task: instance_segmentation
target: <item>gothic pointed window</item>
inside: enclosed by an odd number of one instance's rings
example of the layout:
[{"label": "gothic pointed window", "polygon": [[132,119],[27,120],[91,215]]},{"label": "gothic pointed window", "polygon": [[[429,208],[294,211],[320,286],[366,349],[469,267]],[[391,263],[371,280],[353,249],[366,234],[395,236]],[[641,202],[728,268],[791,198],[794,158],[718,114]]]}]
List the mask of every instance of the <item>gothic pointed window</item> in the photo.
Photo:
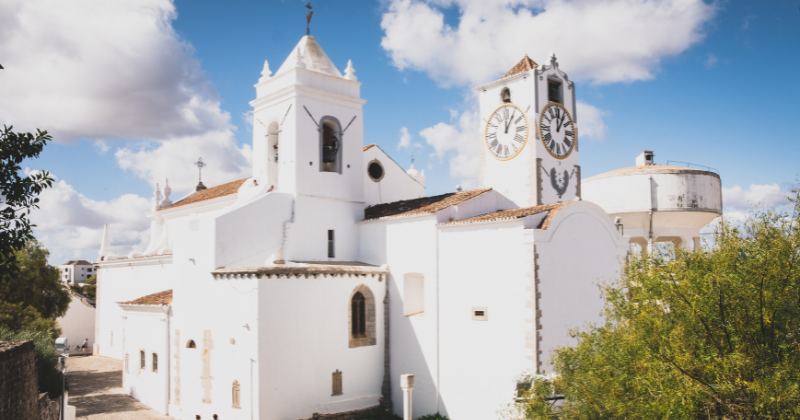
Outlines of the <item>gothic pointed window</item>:
[{"label": "gothic pointed window", "polygon": [[366,336],[366,327],[365,323],[366,313],[365,300],[363,295],[358,291],[353,297],[351,303],[351,315],[352,319],[351,321],[352,335],[356,338],[361,338]]},{"label": "gothic pointed window", "polygon": [[355,289],[351,295],[348,308],[350,324],[348,330],[350,348],[375,345],[376,343],[376,317],[375,300],[371,291],[367,286],[362,284]]}]

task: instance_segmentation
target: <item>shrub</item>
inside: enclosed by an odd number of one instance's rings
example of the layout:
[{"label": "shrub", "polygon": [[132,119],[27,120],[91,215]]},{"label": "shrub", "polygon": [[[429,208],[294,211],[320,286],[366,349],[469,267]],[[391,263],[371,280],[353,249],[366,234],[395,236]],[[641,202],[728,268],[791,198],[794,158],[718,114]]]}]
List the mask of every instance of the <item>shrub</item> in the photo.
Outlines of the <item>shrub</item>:
[{"label": "shrub", "polygon": [[51,331],[33,331],[25,330],[17,332],[13,332],[5,326],[0,326],[0,341],[22,341],[33,340],[35,348],[35,365],[37,373],[38,389],[40,393],[45,392],[52,398],[58,397],[61,393],[62,381],[60,370],[58,368],[58,358],[56,354],[55,344]]}]

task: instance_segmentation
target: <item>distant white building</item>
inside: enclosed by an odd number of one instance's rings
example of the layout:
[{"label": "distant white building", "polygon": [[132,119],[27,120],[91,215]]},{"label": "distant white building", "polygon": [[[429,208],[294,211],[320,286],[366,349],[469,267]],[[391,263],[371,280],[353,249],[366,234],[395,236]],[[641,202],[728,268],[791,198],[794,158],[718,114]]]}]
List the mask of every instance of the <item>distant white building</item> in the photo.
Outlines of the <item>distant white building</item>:
[{"label": "distant white building", "polygon": [[70,354],[82,354],[80,346],[84,341],[88,339],[87,353],[91,355],[93,346],[95,339],[95,331],[96,313],[95,302],[79,294],[70,291],[71,298],[68,309],[64,316],[57,319],[58,326],[62,329],[61,337],[67,337],[70,346],[69,351]]},{"label": "distant white building", "polygon": [[74,260],[58,266],[57,267],[60,273],[60,277],[63,282],[67,284],[72,284],[79,285],[84,283],[87,279],[96,274],[96,270],[93,264],[84,260]]},{"label": "distant white building", "polygon": [[[673,173],[646,168],[614,176],[612,187],[592,191],[609,205],[620,204],[619,197],[637,195],[615,209],[619,224],[599,205],[582,199],[575,87],[552,56],[543,67],[526,57],[500,79],[477,88],[483,125],[474,140],[480,143],[479,189],[425,197],[423,172],[404,170],[379,147],[363,144],[363,100],[352,62],[342,75],[312,36],[303,37],[274,76],[266,63],[255,89],[252,176],[195,192],[175,204],[155,193],[148,248],[122,256],[113,255],[106,229],[98,263],[96,338],[100,355],[123,360],[123,385],[127,392],[156,410],[179,419],[203,418],[293,420],[376,409],[379,397],[398,414],[401,409],[400,374],[415,374],[413,417],[438,412],[460,420],[488,420],[513,399],[522,376],[553,371],[549,359],[555,348],[572,344],[568,329],[599,321],[603,303],[597,283],[615,278],[632,244],[660,238],[644,228],[644,220],[659,223],[655,230],[684,247],[696,243],[699,228],[671,230],[666,225],[684,222],[681,217],[643,217],[640,203],[676,194],[694,194],[691,187],[670,178]],[[686,197],[659,204],[658,211],[720,213],[719,186],[703,176],[703,201]],[[623,236],[629,208],[636,213],[629,225],[636,237]],[[645,177],[653,186],[626,181],[628,174]],[[684,190],[667,191],[677,184]]]}]

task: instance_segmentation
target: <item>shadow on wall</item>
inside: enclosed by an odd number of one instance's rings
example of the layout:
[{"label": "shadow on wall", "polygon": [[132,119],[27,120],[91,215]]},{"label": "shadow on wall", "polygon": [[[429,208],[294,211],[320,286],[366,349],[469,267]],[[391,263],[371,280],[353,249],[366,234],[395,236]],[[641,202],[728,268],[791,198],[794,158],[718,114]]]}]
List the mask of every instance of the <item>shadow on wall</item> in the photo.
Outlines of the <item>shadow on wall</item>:
[{"label": "shadow on wall", "polygon": [[[393,405],[395,414],[403,416],[403,392],[400,386],[400,374],[415,374],[415,386],[413,390],[413,405],[415,413],[414,418],[437,411],[437,393],[435,379],[431,374],[432,368],[428,365],[421,342],[412,326],[412,317],[406,317],[403,313],[403,294],[395,277],[390,274],[388,277],[390,293],[390,320],[401,320],[390,324],[391,358],[391,381]],[[435,340],[434,319],[431,313],[430,319],[425,320],[430,322],[430,339]],[[442,413],[447,412],[443,401],[439,401],[438,411]]]}]

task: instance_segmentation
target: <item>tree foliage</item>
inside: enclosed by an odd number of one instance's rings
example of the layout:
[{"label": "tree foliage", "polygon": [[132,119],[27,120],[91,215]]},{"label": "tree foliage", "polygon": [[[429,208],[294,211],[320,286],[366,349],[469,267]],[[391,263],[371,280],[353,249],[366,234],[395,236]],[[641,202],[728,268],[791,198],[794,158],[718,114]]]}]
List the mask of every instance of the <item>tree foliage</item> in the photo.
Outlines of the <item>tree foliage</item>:
[{"label": "tree foliage", "polygon": [[[626,264],[621,281],[604,289],[607,324],[571,334],[579,341],[575,347],[558,349],[553,357],[556,376],[534,378],[532,387],[521,404],[528,418],[796,418],[800,417],[800,221],[798,200],[794,198],[795,210],[791,216],[770,211],[752,214],[740,228],[724,220],[717,227],[711,248],[699,253],[678,251],[669,257],[633,258]],[[556,394],[565,399],[554,405]]]},{"label": "tree foliage", "polygon": [[36,172],[29,175],[22,173],[21,163],[26,159],[38,157],[47,142],[53,138],[44,131],[37,130],[37,134],[27,133],[14,133],[11,127],[5,125],[0,134],[0,285],[15,274],[16,270],[15,252],[23,247],[27,241],[33,239],[31,228],[33,227],[28,218],[31,209],[38,208],[38,193],[52,185],[53,179],[47,171]]},{"label": "tree foliage", "polygon": [[0,285],[0,326],[5,326],[14,331],[28,330],[49,331],[57,336],[59,332],[55,320],[66,313],[71,299],[68,289],[60,280],[58,270],[47,263],[49,252],[36,241],[31,239],[24,247],[13,255],[17,263],[16,273]]}]

